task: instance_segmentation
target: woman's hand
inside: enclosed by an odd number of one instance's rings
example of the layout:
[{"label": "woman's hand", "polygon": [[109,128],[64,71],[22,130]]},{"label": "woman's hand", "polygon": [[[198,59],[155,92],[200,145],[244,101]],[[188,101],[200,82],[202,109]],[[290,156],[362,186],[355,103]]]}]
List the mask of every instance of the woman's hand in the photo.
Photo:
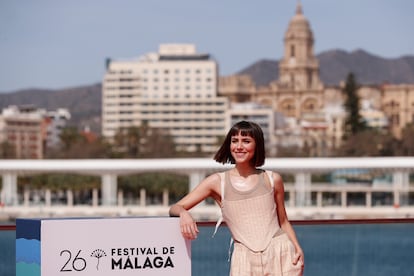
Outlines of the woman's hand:
[{"label": "woman's hand", "polygon": [[295,265],[299,262],[301,265],[302,269],[302,273],[303,273],[304,267],[304,254],[301,248],[295,250],[294,260],[292,261],[293,265]]},{"label": "woman's hand", "polygon": [[199,232],[197,225],[188,211],[184,211],[180,212],[180,224],[181,232],[184,238],[192,240],[196,239]]}]

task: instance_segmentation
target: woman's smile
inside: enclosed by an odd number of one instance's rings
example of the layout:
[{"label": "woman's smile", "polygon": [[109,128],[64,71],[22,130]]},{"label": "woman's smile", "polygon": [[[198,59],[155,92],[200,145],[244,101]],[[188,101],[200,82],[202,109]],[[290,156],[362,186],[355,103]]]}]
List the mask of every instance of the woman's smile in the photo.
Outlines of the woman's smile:
[{"label": "woman's smile", "polygon": [[230,147],[231,153],[237,164],[238,163],[248,161],[254,157],[256,144],[254,139],[250,136],[244,136],[239,132],[237,135],[233,136],[232,135]]}]

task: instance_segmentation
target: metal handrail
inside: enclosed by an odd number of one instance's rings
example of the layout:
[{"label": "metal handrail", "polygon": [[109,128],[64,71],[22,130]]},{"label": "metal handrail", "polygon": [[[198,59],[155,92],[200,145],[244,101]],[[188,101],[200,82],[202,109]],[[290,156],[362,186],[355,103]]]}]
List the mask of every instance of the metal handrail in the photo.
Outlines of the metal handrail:
[{"label": "metal handrail", "polygon": [[0,225],[0,231],[9,231],[14,230],[15,232],[16,228],[16,225]]},{"label": "metal handrail", "polygon": [[[328,224],[332,225],[349,224],[385,224],[408,223],[414,223],[414,218],[374,218],[372,219],[326,219],[304,220],[290,220],[292,225],[321,225]],[[200,226],[215,226],[217,222],[207,221],[202,222],[196,222]],[[225,225],[225,222],[222,223]]]},{"label": "metal handrail", "polygon": [[[313,220],[292,220],[290,221],[292,225],[323,225],[330,224],[328,225],[351,224],[385,224],[408,223],[414,223],[414,218],[381,218],[377,219],[326,219],[319,220],[321,219]],[[16,230],[16,225],[11,224],[9,225],[0,225],[0,231],[7,231]],[[215,226],[217,222],[209,221],[205,221],[201,222],[197,222],[199,226]],[[222,224],[225,225],[225,222]]]}]

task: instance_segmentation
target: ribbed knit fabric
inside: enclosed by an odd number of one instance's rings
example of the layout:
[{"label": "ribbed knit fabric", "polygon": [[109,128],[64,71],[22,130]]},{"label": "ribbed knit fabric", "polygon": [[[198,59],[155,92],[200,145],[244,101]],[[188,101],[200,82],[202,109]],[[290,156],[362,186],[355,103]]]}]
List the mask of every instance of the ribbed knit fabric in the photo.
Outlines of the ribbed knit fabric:
[{"label": "ribbed knit fabric", "polygon": [[[260,181],[250,192],[239,192],[232,188],[227,171],[226,176],[224,199],[222,203],[222,211],[223,219],[228,226],[234,240],[241,243],[251,250],[255,252],[263,251],[268,245],[273,237],[278,231],[280,227],[278,223],[273,189],[267,188],[264,179],[265,173],[261,173],[259,177]],[[229,200],[233,198],[240,198],[237,200]]]},{"label": "ribbed knit fabric", "polygon": [[302,271],[300,261],[295,265],[292,264],[295,252],[294,245],[280,227],[278,220],[276,209],[277,208],[274,197],[274,189],[267,185],[265,179],[266,173],[262,172],[259,176],[259,182],[250,191],[244,192],[237,191],[232,185],[230,181],[229,172],[224,173],[224,195],[221,206],[223,219],[226,223],[231,233],[234,240],[234,250],[231,259],[231,263],[230,276],[300,276]]}]

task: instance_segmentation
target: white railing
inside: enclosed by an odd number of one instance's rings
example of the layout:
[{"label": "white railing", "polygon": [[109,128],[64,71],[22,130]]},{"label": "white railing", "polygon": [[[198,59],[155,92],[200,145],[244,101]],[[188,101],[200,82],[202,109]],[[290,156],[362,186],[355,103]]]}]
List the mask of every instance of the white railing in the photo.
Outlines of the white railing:
[{"label": "white railing", "polygon": [[[384,157],[382,158],[268,158],[263,168],[272,170],[289,176],[291,180],[285,180],[287,204],[289,208],[313,207],[320,208],[327,206],[343,208],[353,205],[354,201],[348,197],[354,193],[362,193],[364,201],[363,207],[377,206],[377,194],[384,193],[387,198],[385,205],[396,207],[413,205],[410,196],[413,192],[413,185],[410,185],[410,177],[414,172],[414,157]],[[122,159],[72,160],[0,160],[0,173],[2,177],[2,188],[1,203],[6,206],[18,206],[17,177],[21,175],[44,173],[71,173],[97,175],[101,177],[101,199],[97,198],[98,193],[94,191],[93,206],[98,206],[97,202],[101,202],[101,206],[114,207],[123,207],[122,191],[119,191],[117,184],[117,176],[147,172],[169,172],[188,175],[190,190],[194,187],[208,174],[228,169],[231,165],[222,165],[209,158],[196,158],[194,159],[146,159],[126,160]],[[335,184],[335,180],[324,183],[313,183],[312,180],[315,176],[323,174],[333,176],[339,171],[348,173],[355,171],[357,178],[365,173],[372,174],[385,174],[389,176],[388,184],[377,185],[371,181],[363,185],[359,183]],[[168,195],[164,194],[162,206],[168,206]],[[70,190],[68,196],[69,207],[73,207],[71,196]],[[145,204],[140,204],[139,208],[145,208]],[[141,198],[140,202],[145,202],[145,198]],[[23,205],[28,206],[27,201]]]}]

